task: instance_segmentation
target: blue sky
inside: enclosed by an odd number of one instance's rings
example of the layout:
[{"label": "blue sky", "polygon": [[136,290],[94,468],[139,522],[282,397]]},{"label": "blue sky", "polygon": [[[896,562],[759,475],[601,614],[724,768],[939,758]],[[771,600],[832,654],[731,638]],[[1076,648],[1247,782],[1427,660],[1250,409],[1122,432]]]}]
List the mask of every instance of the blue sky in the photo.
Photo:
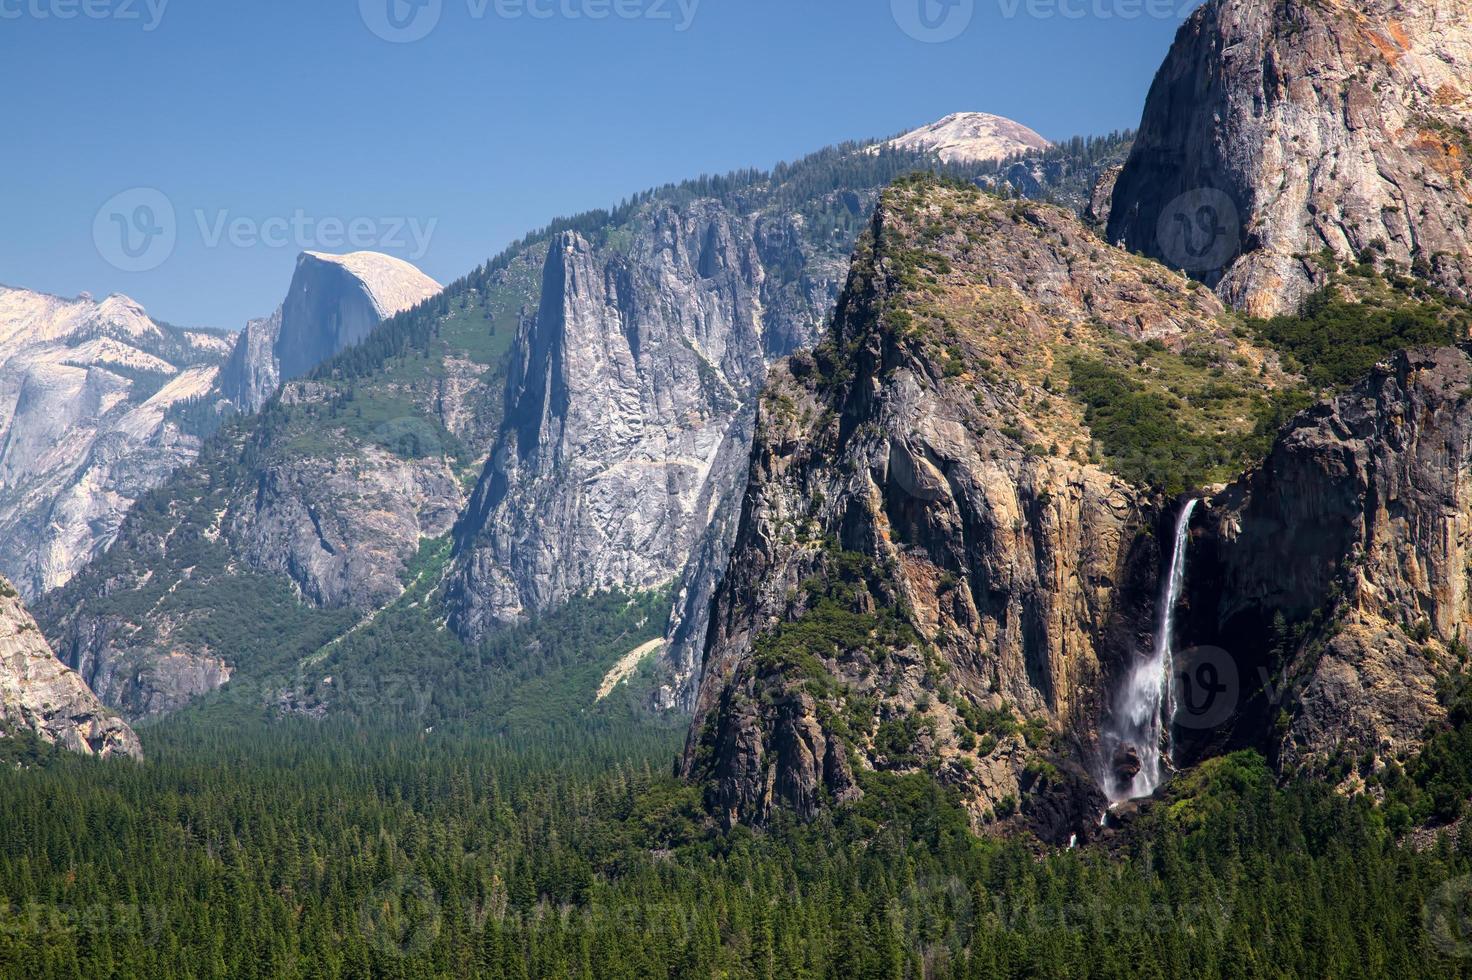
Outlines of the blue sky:
[{"label": "blue sky", "polygon": [[[0,112],[7,177],[0,186],[0,282],[62,294],[126,292],[161,320],[234,329],[276,307],[302,246],[342,252],[362,242],[411,260],[446,283],[553,216],[614,204],[629,193],[670,180],[789,159],[834,142],[895,133],[963,109],[1008,115],[1054,139],[1136,125],[1146,89],[1188,7],[1159,0],[0,0]],[[173,209],[172,237],[131,238],[140,255],[121,254],[107,236],[161,231],[164,207]]]}]

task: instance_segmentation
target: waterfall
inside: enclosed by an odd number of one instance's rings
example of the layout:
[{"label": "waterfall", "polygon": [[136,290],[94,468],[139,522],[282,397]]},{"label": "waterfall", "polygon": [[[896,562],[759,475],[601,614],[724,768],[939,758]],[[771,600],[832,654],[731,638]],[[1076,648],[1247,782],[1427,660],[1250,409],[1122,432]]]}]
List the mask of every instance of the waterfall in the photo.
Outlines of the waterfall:
[{"label": "waterfall", "polygon": [[[1176,709],[1173,692],[1173,641],[1176,612],[1184,586],[1191,516],[1200,500],[1194,498],[1184,503],[1176,523],[1169,569],[1163,583],[1151,656],[1136,663],[1123,687],[1112,724],[1104,734],[1103,784],[1112,803],[1152,795],[1161,783],[1163,764],[1169,764],[1172,721]],[[1136,761],[1139,767],[1126,786],[1118,776],[1121,759],[1132,766]]]}]

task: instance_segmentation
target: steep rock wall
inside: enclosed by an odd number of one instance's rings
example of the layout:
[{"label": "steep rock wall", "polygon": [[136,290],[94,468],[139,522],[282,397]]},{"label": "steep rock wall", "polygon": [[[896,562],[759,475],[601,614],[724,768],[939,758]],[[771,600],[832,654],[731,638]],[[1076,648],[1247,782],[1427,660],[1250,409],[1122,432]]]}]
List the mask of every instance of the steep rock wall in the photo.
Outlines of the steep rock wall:
[{"label": "steep rock wall", "polygon": [[137,735],[120,719],[104,707],[79,676],[56,659],[36,624],[22,604],[17,591],[6,581],[0,578],[0,738],[13,734],[16,729],[28,729],[45,741],[82,754],[105,757],[121,755],[141,760],[142,754]]},{"label": "steep rock wall", "polygon": [[1465,0],[1389,0],[1310,2],[1303,0],[1212,0],[1186,20],[1152,86],[1134,148],[1114,191],[1107,238],[1205,279],[1233,306],[1261,316],[1293,311],[1307,294],[1325,282],[1321,252],[1347,263],[1368,252],[1394,261],[1466,298],[1472,290],[1472,13]]},{"label": "steep rock wall", "polygon": [[1178,351],[1222,363],[1221,376],[1249,390],[1282,377],[1223,326],[1216,297],[1164,269],[1099,243],[1071,213],[921,181],[890,190],[859,252],[829,335],[813,356],[799,354],[774,370],[762,402],[736,544],[706,639],[704,670],[683,768],[706,783],[711,807],[727,822],[763,822],[779,806],[804,814],[859,794],[867,772],[931,771],[963,792],[979,822],[1005,815],[1017,801],[1046,836],[1064,841],[1097,823],[1097,726],[1134,655],[1150,646],[1162,534],[1172,517],[1169,501],[1090,462],[1092,440],[1082,407],[1065,396],[1071,355]]}]

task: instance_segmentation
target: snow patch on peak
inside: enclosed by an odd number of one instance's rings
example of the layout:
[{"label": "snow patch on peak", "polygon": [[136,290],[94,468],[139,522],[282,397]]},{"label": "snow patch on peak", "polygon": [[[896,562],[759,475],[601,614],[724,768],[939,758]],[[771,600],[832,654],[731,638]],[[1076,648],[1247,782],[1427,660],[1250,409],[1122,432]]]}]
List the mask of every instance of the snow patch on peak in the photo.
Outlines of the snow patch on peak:
[{"label": "snow patch on peak", "polygon": [[115,294],[99,304],[84,296],[70,299],[19,288],[0,286],[0,360],[22,347],[64,340],[82,335],[104,333],[136,339],[162,337],[162,330],[147,315],[140,304],[128,297]]},{"label": "snow patch on peak", "polygon": [[141,304],[129,297],[121,294],[114,294],[109,296],[98,305],[95,312],[94,320],[100,324],[115,327],[130,337],[159,336],[162,331],[146,313]]},{"label": "snow patch on peak", "polygon": [[900,149],[933,151],[946,163],[972,163],[1004,159],[1024,152],[1048,149],[1053,144],[1031,129],[1010,119],[983,112],[963,112],[949,115],[939,121],[904,134],[882,145]]},{"label": "snow patch on peak", "polygon": [[93,304],[85,299],[68,300],[55,296],[12,287],[0,287],[0,350],[27,343],[52,341],[68,334],[85,309],[93,309]]},{"label": "snow patch on peak", "polygon": [[379,252],[363,251],[337,255],[312,251],[303,252],[303,260],[310,259],[339,266],[363,283],[381,319],[385,319],[410,308],[441,291],[443,287],[409,262]]}]

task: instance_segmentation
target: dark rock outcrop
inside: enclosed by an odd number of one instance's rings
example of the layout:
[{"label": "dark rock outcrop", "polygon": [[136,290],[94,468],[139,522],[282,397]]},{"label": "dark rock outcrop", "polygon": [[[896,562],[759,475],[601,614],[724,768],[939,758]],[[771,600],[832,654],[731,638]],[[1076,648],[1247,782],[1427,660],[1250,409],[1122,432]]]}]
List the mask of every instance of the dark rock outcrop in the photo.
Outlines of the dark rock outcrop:
[{"label": "dark rock outcrop", "polygon": [[1472,626],[1472,358],[1462,347],[1398,352],[1353,389],[1300,415],[1285,429],[1262,467],[1211,498],[1198,566],[1202,571],[1192,603],[1195,635],[1220,647],[1230,659],[1241,688],[1226,693],[1240,703],[1231,718],[1220,722],[1237,742],[1267,747],[1286,765],[1324,760],[1340,750],[1404,758],[1445,711],[1437,699],[1437,680],[1461,666]]},{"label": "dark rock outcrop", "polygon": [[1092,190],[1088,204],[1084,214],[1084,220],[1101,231],[1107,229],[1110,217],[1115,186],[1123,169],[1123,165],[1114,165],[1101,173]]}]

